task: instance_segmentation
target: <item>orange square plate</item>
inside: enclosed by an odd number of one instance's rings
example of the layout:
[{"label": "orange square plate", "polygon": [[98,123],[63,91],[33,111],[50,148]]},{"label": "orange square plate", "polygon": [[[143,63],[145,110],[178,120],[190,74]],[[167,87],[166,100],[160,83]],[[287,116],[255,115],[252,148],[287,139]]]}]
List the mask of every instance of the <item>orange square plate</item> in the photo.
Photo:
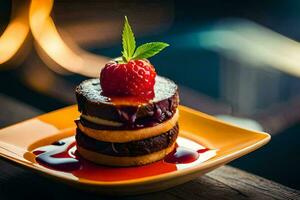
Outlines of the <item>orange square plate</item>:
[{"label": "orange square plate", "polygon": [[[71,173],[54,170],[44,167],[36,162],[35,155],[31,152],[36,148],[50,144],[55,141],[74,135],[75,126],[74,121],[79,115],[76,106],[72,106],[48,113],[0,130],[0,155],[5,158],[15,162],[22,166],[29,168],[41,174],[82,189],[90,190],[105,194],[115,194],[119,195],[134,194],[138,194],[166,189],[193,179],[246,154],[259,148],[265,144],[270,140],[270,135],[266,133],[247,130],[225,123],[213,117],[183,106],[179,106],[180,114],[179,124],[181,140],[190,139],[195,143],[200,144],[212,150],[211,154],[201,162],[195,162],[195,164],[189,165],[180,164],[176,166],[176,170],[166,172],[158,174],[146,175],[143,177],[127,178],[120,180],[95,180],[88,178],[75,176]],[[154,163],[149,166],[146,166],[145,170],[157,167]],[[132,169],[139,170],[139,166]],[[116,174],[119,169],[114,169]],[[123,173],[121,169],[119,173]]]}]

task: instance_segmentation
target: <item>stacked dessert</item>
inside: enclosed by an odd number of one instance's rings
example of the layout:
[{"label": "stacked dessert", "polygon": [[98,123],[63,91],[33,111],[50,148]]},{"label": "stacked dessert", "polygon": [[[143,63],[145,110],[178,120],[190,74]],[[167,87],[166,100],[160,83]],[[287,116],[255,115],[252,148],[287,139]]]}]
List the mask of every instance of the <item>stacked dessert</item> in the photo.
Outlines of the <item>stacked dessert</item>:
[{"label": "stacked dessert", "polygon": [[78,153],[84,158],[98,164],[116,166],[130,166],[143,165],[163,159],[168,154],[174,150],[178,133],[178,108],[179,99],[177,86],[173,81],[156,75],[155,69],[147,59],[160,51],[168,45],[161,42],[146,43],[136,49],[135,44],[134,37],[126,17],[123,35],[123,46],[122,59],[118,59],[107,63],[101,72],[100,79],[90,79],[82,82],[76,89],[76,96],[78,103],[78,108],[81,113],[80,119],[76,120],[77,127],[76,140]]}]

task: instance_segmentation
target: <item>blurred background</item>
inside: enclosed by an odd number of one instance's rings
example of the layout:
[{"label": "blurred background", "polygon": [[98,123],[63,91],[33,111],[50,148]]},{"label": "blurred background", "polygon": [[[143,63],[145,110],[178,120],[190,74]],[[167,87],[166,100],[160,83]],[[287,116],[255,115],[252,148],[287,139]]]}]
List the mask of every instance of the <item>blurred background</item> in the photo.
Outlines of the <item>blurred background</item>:
[{"label": "blurred background", "polygon": [[263,148],[231,163],[234,166],[278,182],[293,188],[300,189],[300,173],[298,164],[300,164],[300,55],[300,1],[295,0],[275,1],[268,0],[256,1],[227,1],[223,0],[179,1],[103,0],[99,1],[35,0],[22,0],[0,0],[0,126],[3,127],[38,114],[54,110],[75,103],[74,89],[77,84],[88,77],[98,77],[101,69],[109,59],[120,55],[121,47],[121,33],[124,15],[127,15],[136,35],[137,42],[140,44],[146,41],[163,41],[172,45],[151,60],[159,74],[171,78],[179,84],[181,97],[181,104],[189,106],[227,121],[249,129],[261,130],[271,133],[272,141]]}]

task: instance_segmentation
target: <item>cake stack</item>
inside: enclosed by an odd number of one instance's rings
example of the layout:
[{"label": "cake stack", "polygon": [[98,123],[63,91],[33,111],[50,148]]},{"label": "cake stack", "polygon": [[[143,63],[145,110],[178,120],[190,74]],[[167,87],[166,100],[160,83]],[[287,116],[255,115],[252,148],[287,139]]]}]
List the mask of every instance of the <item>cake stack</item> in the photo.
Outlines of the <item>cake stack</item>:
[{"label": "cake stack", "polygon": [[163,159],[168,154],[174,150],[177,136],[178,136],[178,108],[179,98],[177,85],[171,80],[158,76],[157,75],[154,87],[154,98],[149,101],[142,101],[137,99],[127,98],[118,98],[108,97],[103,94],[99,79],[90,79],[82,82],[76,89],[76,96],[78,103],[78,109],[81,114],[80,119],[76,120],[77,128],[76,139],[78,152],[83,158],[101,165],[118,166],[132,166],[143,165]]}]

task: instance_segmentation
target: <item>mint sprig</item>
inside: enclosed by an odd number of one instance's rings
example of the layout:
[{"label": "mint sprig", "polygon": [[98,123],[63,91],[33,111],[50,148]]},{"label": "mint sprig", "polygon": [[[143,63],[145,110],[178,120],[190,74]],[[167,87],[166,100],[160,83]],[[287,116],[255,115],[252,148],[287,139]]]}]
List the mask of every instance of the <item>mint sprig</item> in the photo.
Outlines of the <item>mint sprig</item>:
[{"label": "mint sprig", "polygon": [[133,56],[133,59],[138,59],[147,58],[151,57],[155,55],[165,48],[169,46],[169,44],[161,42],[149,42],[151,43],[146,43],[138,47],[135,52]]},{"label": "mint sprig", "polygon": [[122,36],[122,41],[123,49],[122,53],[123,59],[125,62],[128,62],[134,53],[136,46],[136,44],[134,34],[129,24],[127,17],[125,15],[125,21]]},{"label": "mint sprig", "polygon": [[137,48],[136,47],[136,43],[135,39],[134,34],[128,21],[127,17],[125,15],[125,19],[124,26],[122,36],[122,44],[123,48],[122,55],[122,61],[126,63],[133,59],[143,59],[151,57],[157,54],[165,48],[169,46],[169,44],[162,42],[152,42],[143,44]]}]

